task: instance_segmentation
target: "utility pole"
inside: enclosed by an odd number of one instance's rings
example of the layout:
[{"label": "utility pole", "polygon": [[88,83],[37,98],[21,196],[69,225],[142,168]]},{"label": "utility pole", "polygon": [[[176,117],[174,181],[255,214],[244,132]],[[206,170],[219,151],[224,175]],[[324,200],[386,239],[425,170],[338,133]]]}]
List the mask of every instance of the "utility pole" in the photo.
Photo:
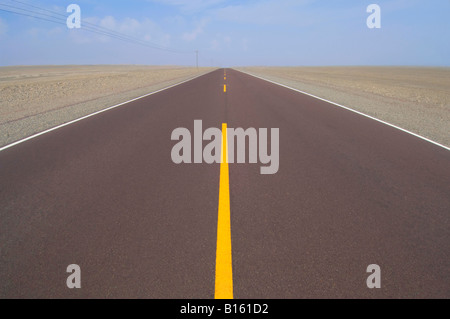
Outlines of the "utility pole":
[{"label": "utility pole", "polygon": [[199,51],[198,50],[194,51],[196,52],[196,66],[198,70],[198,55]]}]

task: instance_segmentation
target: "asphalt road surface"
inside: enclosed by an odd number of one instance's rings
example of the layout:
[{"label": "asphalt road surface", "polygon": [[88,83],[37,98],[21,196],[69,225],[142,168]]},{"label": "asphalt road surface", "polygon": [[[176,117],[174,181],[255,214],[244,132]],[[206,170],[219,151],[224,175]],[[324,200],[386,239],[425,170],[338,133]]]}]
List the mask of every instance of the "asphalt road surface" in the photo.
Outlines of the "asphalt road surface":
[{"label": "asphalt road surface", "polygon": [[[176,142],[171,140],[172,130],[181,127],[194,131],[194,120],[203,120],[203,129],[212,127],[221,128],[224,122],[231,128],[280,128],[280,166],[277,175],[260,175],[260,164],[229,164],[229,187],[232,253],[232,281],[234,298],[450,298],[450,151],[391,127],[317,99],[233,70],[221,69],[182,84],[50,132],[0,152],[0,298],[214,298],[218,220],[218,208],[221,164],[173,164],[170,151]],[[75,263],[81,267],[81,289],[68,289],[66,267]],[[381,269],[381,289],[369,289],[366,284],[367,266],[377,264]]]}]

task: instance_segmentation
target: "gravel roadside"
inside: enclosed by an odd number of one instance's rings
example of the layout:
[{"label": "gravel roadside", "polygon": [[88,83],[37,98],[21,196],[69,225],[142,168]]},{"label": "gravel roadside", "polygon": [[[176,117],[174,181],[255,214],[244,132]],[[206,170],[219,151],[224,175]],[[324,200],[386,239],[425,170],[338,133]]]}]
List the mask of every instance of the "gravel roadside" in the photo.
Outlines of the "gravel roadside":
[{"label": "gravel roadside", "polygon": [[208,72],[214,70],[209,68],[202,68],[198,70],[194,68],[172,67],[122,66],[41,66],[37,67],[0,67],[0,147],[86,115],[103,109],[158,90]]},{"label": "gravel roadside", "polygon": [[450,146],[450,68],[399,67],[249,67],[236,69],[289,86],[348,107],[393,124],[442,144],[448,147]]}]

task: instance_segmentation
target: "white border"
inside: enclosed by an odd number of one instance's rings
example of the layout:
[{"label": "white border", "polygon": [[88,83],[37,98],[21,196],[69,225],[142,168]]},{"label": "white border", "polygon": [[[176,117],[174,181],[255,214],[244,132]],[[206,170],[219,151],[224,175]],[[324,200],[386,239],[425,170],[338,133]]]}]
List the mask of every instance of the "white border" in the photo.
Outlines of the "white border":
[{"label": "white border", "polygon": [[237,71],[260,79],[292,90],[312,97],[326,102],[342,108],[348,110],[381,123],[397,129],[414,136],[447,150],[450,151],[450,148],[444,145],[432,140],[412,132],[395,125],[379,119],[353,109],[331,101],[327,100],[311,94],[291,87],[256,75],[239,70],[233,69]]},{"label": "white border", "polygon": [[169,86],[147,94],[138,97],[127,101],[95,112],[70,121],[57,126],[35,134],[12,143],[7,145],[0,148],[0,152],[17,145],[45,134],[54,131],[58,129],[80,121],[93,116],[107,111],[129,103],[146,97],[177,86],[195,79],[210,73],[214,71],[211,71],[206,73],[196,76],[175,84]]}]

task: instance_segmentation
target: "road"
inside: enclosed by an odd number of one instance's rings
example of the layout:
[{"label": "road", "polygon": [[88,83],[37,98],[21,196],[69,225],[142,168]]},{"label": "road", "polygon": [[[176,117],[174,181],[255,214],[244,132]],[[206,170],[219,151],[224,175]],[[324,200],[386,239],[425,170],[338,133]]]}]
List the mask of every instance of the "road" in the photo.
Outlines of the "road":
[{"label": "road", "polygon": [[[173,164],[170,151],[176,142],[171,140],[172,130],[182,127],[194,131],[194,120],[203,120],[203,128],[221,128],[224,122],[231,128],[280,128],[279,172],[272,175],[260,175],[260,164],[229,164],[229,209],[231,230],[232,284],[233,298],[450,298],[450,151],[389,126],[317,99],[230,69],[220,69],[177,86],[63,127],[0,152],[0,298],[215,298],[219,190],[221,186],[221,164]],[[366,284],[367,266],[375,263],[381,267],[381,289],[369,289]],[[81,289],[68,289],[66,267],[75,263],[81,267]]]}]

